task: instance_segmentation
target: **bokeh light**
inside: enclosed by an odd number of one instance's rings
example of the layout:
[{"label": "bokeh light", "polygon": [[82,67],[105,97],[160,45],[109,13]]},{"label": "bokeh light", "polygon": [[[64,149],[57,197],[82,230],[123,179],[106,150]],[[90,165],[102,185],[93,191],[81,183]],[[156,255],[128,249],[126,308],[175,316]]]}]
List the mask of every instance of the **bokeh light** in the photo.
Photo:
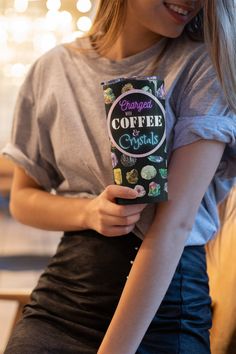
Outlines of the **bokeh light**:
[{"label": "bokeh light", "polygon": [[83,13],[89,12],[91,10],[92,6],[91,1],[89,0],[78,0],[76,6],[78,10],[79,11]]},{"label": "bokeh light", "polygon": [[53,11],[58,11],[60,9],[61,5],[61,1],[59,0],[47,0],[46,5],[47,9]]},{"label": "bokeh light", "polygon": [[99,0],[4,0],[0,1],[0,95],[1,99],[0,112],[0,149],[5,143],[7,138],[6,134],[10,134],[10,130],[13,114],[14,100],[16,99],[18,90],[24,79],[29,69],[36,59],[52,48],[61,43],[66,43],[71,42],[85,35],[91,27],[92,22]]},{"label": "bokeh light", "polygon": [[28,0],[14,0],[14,7],[17,12],[22,13],[26,11],[28,7]]},{"label": "bokeh light", "polygon": [[92,22],[90,18],[86,16],[82,16],[78,19],[77,24],[77,26],[79,30],[86,32],[91,28]]},{"label": "bokeh light", "polygon": [[44,34],[36,35],[33,41],[34,46],[35,50],[42,54],[55,46],[57,42],[56,37],[53,33],[46,33]]}]

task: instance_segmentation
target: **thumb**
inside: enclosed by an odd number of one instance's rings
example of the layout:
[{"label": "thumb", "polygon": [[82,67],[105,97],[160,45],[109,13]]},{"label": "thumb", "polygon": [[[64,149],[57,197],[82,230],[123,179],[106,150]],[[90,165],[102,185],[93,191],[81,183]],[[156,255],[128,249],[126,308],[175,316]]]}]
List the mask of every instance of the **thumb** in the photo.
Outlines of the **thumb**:
[{"label": "thumb", "polygon": [[123,186],[114,185],[110,185],[105,188],[104,193],[106,197],[109,201],[115,201],[116,198],[133,199],[137,198],[138,194],[137,191],[131,188]]}]

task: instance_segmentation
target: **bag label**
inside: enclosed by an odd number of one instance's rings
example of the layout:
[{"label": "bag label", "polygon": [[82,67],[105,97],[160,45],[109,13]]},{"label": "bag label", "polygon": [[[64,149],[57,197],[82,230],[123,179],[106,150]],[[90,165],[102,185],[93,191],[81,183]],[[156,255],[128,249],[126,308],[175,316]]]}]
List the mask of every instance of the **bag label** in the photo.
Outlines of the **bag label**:
[{"label": "bag label", "polygon": [[138,89],[133,89],[122,94],[114,101],[109,111],[107,119],[108,129],[109,135],[112,143],[120,152],[133,157],[145,157],[150,155],[160,148],[165,141],[166,136],[165,131],[165,110],[160,100],[149,92]]}]

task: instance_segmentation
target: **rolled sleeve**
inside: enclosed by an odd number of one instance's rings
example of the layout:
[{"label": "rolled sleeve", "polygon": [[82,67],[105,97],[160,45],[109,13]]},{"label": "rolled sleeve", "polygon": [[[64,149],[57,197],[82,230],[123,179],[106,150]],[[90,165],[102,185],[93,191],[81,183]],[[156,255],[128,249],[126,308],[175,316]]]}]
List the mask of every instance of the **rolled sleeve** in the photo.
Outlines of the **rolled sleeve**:
[{"label": "rolled sleeve", "polygon": [[18,147],[11,143],[8,143],[4,148],[1,153],[12,161],[17,165],[25,170],[26,174],[30,176],[33,179],[41,186],[46,190],[50,191],[52,188],[56,188],[57,184],[55,180],[52,176],[50,177],[48,173],[48,169],[43,168],[38,164],[31,158],[21,151]]},{"label": "rolled sleeve", "polygon": [[211,64],[205,59],[202,65],[188,83],[183,94],[179,99],[176,123],[174,129],[173,150],[182,146],[193,143],[202,139],[218,141],[226,144],[225,150],[216,172],[217,176],[224,178],[232,178],[236,177],[236,115],[230,109],[223,95],[222,91]]},{"label": "rolled sleeve", "polygon": [[179,118],[174,131],[174,140],[173,149],[176,149],[180,147],[197,141],[202,139],[219,141],[226,144],[226,147],[220,163],[216,172],[217,176],[224,178],[232,178],[236,177],[236,117],[218,116],[196,116],[194,117],[187,117]]},{"label": "rolled sleeve", "polygon": [[181,146],[192,143],[198,140],[203,139],[214,140],[222,142],[228,144],[232,149],[236,147],[236,118],[230,117],[204,116],[198,116],[194,117],[187,117],[179,118],[177,123],[175,127],[175,132],[174,147],[175,149]]},{"label": "rolled sleeve", "polygon": [[[25,172],[46,190],[56,189],[61,183],[63,179],[57,167],[50,138],[50,134],[43,134],[39,124],[39,120],[37,114],[37,109],[34,97],[32,85],[33,81],[38,82],[37,72],[35,67],[38,64],[35,64],[28,74],[19,92],[15,106],[11,140],[4,148],[1,153],[10,159],[16,164],[25,170]],[[39,103],[37,100],[37,106]]]}]

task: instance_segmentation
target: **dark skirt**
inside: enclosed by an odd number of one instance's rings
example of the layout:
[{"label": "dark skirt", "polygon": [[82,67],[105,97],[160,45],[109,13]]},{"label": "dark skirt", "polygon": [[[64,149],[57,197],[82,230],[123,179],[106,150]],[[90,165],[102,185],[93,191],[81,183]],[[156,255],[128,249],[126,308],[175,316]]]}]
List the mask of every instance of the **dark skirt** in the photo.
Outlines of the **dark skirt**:
[{"label": "dark skirt", "polygon": [[[78,232],[67,232],[62,238],[55,255],[40,278],[37,286],[32,293],[32,300],[24,309],[23,318],[18,324],[8,344],[5,354],[96,354],[98,349],[115,310],[134,260],[142,241],[133,234],[117,237],[106,237],[90,230]],[[211,325],[211,302],[209,293],[204,246],[187,246],[184,250],[169,288],[138,349],[136,354],[210,354],[209,331]]]}]

